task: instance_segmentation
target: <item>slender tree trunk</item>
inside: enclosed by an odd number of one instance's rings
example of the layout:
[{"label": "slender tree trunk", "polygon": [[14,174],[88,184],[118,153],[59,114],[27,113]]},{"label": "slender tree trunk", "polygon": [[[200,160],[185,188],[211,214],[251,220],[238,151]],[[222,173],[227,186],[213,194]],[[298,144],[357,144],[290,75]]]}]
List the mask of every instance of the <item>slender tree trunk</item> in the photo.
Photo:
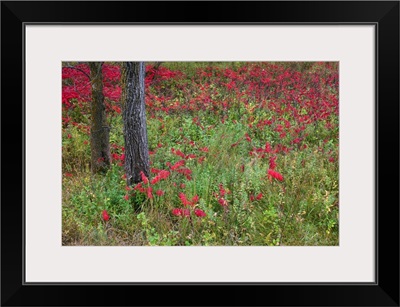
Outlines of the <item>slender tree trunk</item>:
[{"label": "slender tree trunk", "polygon": [[145,67],[144,62],[124,62],[122,65],[122,74],[121,78],[122,84],[122,99],[123,113],[124,129],[125,151],[125,168],[127,184],[129,186],[142,181],[140,172],[143,172],[148,178],[150,172],[146,121],[145,102],[145,85],[144,81],[145,75]]},{"label": "slender tree trunk", "polygon": [[92,91],[91,116],[92,116],[91,125],[91,169],[93,174],[106,171],[110,164],[111,160],[109,140],[109,127],[107,124],[103,92],[102,62],[89,62]]}]

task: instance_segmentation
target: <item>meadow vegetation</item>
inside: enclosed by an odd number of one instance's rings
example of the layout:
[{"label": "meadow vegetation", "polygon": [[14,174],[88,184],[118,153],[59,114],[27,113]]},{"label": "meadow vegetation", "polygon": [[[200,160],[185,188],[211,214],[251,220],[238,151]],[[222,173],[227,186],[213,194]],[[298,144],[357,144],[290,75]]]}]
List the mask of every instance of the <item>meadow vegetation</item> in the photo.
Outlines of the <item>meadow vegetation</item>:
[{"label": "meadow vegetation", "polygon": [[105,174],[92,175],[90,167],[90,113],[91,93],[89,80],[83,72],[90,73],[86,63],[74,63],[75,69],[64,67],[62,73],[62,245],[215,246],[330,246],[339,244],[339,165],[338,161],[339,141],[338,63],[329,62],[223,62],[207,63],[185,62],[164,62],[159,67],[147,62],[146,71],[146,105],[151,174],[150,178],[143,176],[143,181],[131,187],[126,186],[124,171],[124,144],[120,96],[120,68],[118,63],[105,63],[103,67],[105,103],[110,132],[112,165]]}]

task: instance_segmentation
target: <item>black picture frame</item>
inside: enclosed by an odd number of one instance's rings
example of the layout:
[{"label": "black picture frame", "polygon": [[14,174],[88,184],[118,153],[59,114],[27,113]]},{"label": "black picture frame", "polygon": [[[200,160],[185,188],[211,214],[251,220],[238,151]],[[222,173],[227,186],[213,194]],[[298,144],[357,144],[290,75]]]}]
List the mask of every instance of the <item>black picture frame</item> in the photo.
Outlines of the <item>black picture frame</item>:
[{"label": "black picture frame", "polygon": [[[2,1],[1,6],[1,211],[1,306],[127,306],[131,305],[156,306],[184,305],[227,306],[399,306],[399,1],[257,1],[253,2],[227,1],[180,2],[128,1]],[[243,283],[221,284],[217,283],[163,284],[114,284],[105,282],[96,284],[25,284],[24,279],[24,242],[23,238],[25,190],[24,168],[25,164],[24,97],[24,26],[28,23],[58,24],[81,23],[112,23],[217,24],[370,24],[375,26],[376,32],[376,150],[376,183],[376,282],[363,284],[344,283],[298,284],[276,283]],[[105,269],[112,270],[112,261]],[[189,300],[184,299],[183,293],[188,294]]]}]

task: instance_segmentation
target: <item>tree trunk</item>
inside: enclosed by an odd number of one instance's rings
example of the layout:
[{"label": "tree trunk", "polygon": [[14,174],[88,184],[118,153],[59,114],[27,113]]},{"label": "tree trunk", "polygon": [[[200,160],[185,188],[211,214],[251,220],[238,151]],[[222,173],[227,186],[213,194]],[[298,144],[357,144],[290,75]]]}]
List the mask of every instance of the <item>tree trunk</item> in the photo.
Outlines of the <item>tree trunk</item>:
[{"label": "tree trunk", "polygon": [[141,174],[142,171],[148,178],[150,172],[147,134],[145,104],[145,85],[144,81],[145,75],[145,67],[144,62],[124,62],[122,65],[122,74],[121,78],[122,88],[122,97],[121,95],[123,110],[124,131],[125,149],[125,168],[127,184],[129,186],[142,181]]},{"label": "tree trunk", "polygon": [[107,124],[103,92],[102,62],[89,62],[92,93],[91,114],[92,118],[91,123],[91,169],[93,174],[106,171],[110,165],[111,160],[109,140],[109,127]]}]

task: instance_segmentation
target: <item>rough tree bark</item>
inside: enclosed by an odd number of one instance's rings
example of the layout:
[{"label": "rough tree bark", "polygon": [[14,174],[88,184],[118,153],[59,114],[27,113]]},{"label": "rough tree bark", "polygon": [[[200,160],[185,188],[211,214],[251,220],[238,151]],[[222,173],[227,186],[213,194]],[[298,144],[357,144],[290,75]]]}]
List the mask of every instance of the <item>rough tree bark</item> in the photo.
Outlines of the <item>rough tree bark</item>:
[{"label": "rough tree bark", "polygon": [[92,118],[91,123],[91,169],[93,174],[106,171],[110,165],[111,160],[109,140],[109,127],[107,124],[103,92],[102,62],[89,62],[92,93],[91,114]]},{"label": "rough tree bark", "polygon": [[145,75],[145,67],[144,62],[123,62],[122,67],[121,83],[122,85],[122,100],[124,129],[125,151],[125,168],[127,185],[130,186],[142,181],[140,173],[143,172],[148,178],[150,172],[148,146],[145,105],[145,85],[144,81]]}]

